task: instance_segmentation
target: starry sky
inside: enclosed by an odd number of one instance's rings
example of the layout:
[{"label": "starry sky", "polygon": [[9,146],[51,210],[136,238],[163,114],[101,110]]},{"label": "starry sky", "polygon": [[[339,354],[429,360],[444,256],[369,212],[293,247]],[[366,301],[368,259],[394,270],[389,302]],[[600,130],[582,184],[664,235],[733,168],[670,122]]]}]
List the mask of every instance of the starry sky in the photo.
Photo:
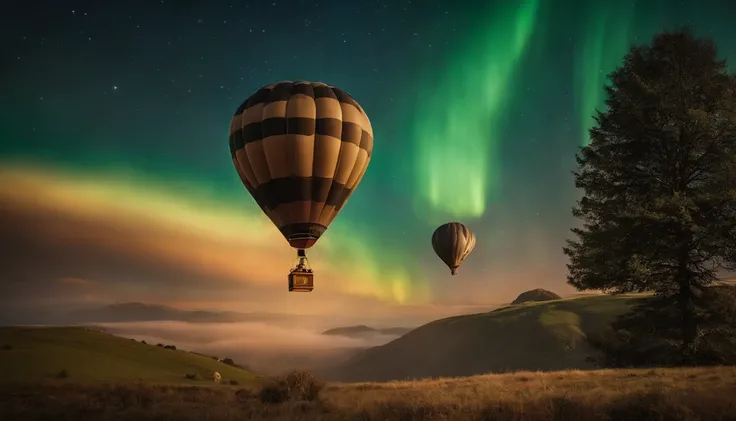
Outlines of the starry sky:
[{"label": "starry sky", "polygon": [[[254,1],[134,0],[124,1],[9,1],[0,17],[0,232],[1,297],[8,310],[129,301],[153,302],[181,307],[319,314],[432,318],[509,301],[526,289],[542,287],[567,295],[565,260],[561,248],[575,222],[569,212],[579,194],[573,187],[574,154],[586,141],[594,110],[602,106],[605,75],[618,65],[631,43],[646,43],[659,30],[690,24],[698,34],[716,39],[722,56],[736,61],[735,3],[726,1],[508,0],[489,1],[461,0],[266,0]],[[228,125],[237,105],[261,86],[283,80],[323,81],[349,92],[371,118],[375,139],[373,158],[361,185],[309,255],[317,276],[312,294],[288,294],[285,280],[295,254],[241,185],[228,154]],[[462,221],[476,233],[478,245],[454,278],[432,251],[430,239],[435,226],[448,221]]]}]

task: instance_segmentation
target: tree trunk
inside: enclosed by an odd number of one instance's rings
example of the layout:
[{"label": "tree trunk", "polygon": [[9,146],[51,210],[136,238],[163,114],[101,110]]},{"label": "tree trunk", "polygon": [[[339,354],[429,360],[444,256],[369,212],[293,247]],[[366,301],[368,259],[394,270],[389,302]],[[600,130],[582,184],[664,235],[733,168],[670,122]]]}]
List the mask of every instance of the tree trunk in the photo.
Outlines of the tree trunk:
[{"label": "tree trunk", "polygon": [[679,292],[677,295],[677,302],[681,318],[681,357],[683,363],[687,363],[692,354],[693,348],[697,333],[697,325],[695,316],[694,295],[692,288],[692,275],[688,269],[689,259],[689,250],[683,250],[680,254],[677,284],[679,285]]}]

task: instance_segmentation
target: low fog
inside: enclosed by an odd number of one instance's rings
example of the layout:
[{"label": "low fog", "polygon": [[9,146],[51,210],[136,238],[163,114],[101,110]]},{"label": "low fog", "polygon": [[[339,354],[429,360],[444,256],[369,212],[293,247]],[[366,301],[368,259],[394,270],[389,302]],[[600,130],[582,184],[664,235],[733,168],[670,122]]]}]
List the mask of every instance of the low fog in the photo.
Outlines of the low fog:
[{"label": "low fog", "polygon": [[238,363],[265,374],[277,374],[293,368],[310,369],[320,371],[349,357],[359,350],[384,344],[396,338],[396,336],[378,335],[369,335],[363,338],[350,338],[341,336],[323,335],[318,331],[298,327],[290,328],[262,323],[192,323],[172,321],[152,322],[103,323],[97,324],[114,334],[138,340],[143,340],[152,345],[158,344],[173,345],[180,349],[198,352],[223,358],[228,357],[232,358]]}]

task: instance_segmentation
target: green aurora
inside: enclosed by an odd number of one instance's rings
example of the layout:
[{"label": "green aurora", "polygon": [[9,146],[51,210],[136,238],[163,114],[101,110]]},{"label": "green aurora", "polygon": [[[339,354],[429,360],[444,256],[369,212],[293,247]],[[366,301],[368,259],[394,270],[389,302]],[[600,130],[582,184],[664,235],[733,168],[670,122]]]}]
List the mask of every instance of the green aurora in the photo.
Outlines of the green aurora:
[{"label": "green aurora", "polygon": [[509,3],[488,15],[488,20],[474,37],[465,45],[458,49],[457,57],[450,59],[440,75],[429,78],[438,80],[436,88],[425,92],[417,109],[415,134],[416,158],[414,162],[417,183],[416,190],[420,198],[434,208],[454,217],[480,218],[485,211],[488,200],[496,196],[501,174],[499,168],[501,160],[498,146],[501,141],[501,134],[498,126],[519,64],[534,30],[539,7],[538,0],[527,0],[519,6]]}]

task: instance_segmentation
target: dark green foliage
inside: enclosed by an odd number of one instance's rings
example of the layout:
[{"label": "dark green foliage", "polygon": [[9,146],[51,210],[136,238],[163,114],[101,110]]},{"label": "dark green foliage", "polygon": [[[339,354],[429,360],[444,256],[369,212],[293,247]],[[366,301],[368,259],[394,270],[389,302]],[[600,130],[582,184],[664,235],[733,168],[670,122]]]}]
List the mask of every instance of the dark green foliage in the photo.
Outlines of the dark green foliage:
[{"label": "dark green foliage", "polygon": [[[634,47],[626,56],[623,65],[611,74],[605,110],[596,115],[597,126],[590,130],[591,143],[577,155],[576,186],[585,192],[572,213],[583,221],[582,228],[572,229],[577,239],[569,241],[564,251],[570,258],[568,282],[579,290],[598,289],[613,293],[654,292],[656,296],[613,325],[616,345],[639,352],[637,358],[627,360],[632,364],[665,364],[675,358],[680,363],[720,359],[703,350],[717,338],[723,343],[725,317],[721,315],[725,298],[708,290],[719,272],[736,269],[736,79],[727,73],[725,61],[718,60],[715,45],[710,41],[696,38],[687,30],[658,34],[650,45]],[[599,338],[597,342],[605,348],[613,342]]]},{"label": "dark green foliage", "polygon": [[592,360],[600,366],[620,368],[642,366],[678,366],[684,363],[695,365],[736,365],[736,286],[717,285],[706,288],[704,293],[709,304],[706,311],[701,311],[698,332],[692,347],[693,351],[684,362],[681,353],[681,338],[677,323],[676,307],[666,302],[666,298],[659,297],[643,300],[633,311],[619,318],[608,331],[588,338],[589,342],[600,354]]}]

